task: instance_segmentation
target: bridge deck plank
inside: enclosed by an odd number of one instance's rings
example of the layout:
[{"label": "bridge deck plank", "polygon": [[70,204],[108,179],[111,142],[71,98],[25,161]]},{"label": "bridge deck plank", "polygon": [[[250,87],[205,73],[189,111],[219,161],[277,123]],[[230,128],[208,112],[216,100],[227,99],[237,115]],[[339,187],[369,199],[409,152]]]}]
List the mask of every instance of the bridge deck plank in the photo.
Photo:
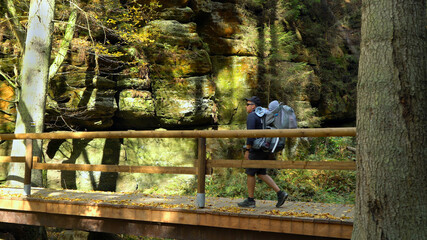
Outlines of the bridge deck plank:
[{"label": "bridge deck plank", "polygon": [[206,202],[206,207],[202,209],[196,207],[195,197],[175,196],[155,196],[138,193],[90,192],[33,188],[32,195],[27,197],[21,194],[24,190],[13,188],[0,188],[0,210],[33,212],[107,219],[118,219],[132,221],[141,221],[162,223],[237,229],[316,236],[347,238],[351,237],[353,210],[353,205],[328,204],[324,203],[308,203],[288,201],[280,208],[275,208],[275,201],[258,200],[256,209],[237,208],[237,203],[243,199],[213,198],[207,197]]}]

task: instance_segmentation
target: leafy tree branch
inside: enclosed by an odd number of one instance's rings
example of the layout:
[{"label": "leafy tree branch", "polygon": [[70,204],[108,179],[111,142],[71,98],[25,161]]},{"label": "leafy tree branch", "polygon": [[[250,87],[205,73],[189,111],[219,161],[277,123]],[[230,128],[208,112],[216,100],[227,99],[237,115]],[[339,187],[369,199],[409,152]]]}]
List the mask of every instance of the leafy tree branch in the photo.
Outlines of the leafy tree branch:
[{"label": "leafy tree branch", "polygon": [[64,37],[61,43],[59,51],[49,69],[49,80],[52,79],[57,72],[61,65],[66,55],[73,37],[75,27],[77,18],[77,8],[75,4],[71,2],[71,8],[72,8],[71,12],[65,32]]},{"label": "leafy tree branch", "polygon": [[17,87],[15,83],[13,83],[11,79],[7,74],[0,70],[0,75],[14,88],[16,88]]},{"label": "leafy tree branch", "polygon": [[[25,44],[26,32],[24,28],[18,19],[15,7],[13,3],[13,0],[6,0],[6,8],[7,10],[6,17],[9,21],[8,20],[9,24],[11,30],[15,36],[17,40],[22,51],[25,49]],[[8,14],[9,15],[11,16],[9,18]]]}]

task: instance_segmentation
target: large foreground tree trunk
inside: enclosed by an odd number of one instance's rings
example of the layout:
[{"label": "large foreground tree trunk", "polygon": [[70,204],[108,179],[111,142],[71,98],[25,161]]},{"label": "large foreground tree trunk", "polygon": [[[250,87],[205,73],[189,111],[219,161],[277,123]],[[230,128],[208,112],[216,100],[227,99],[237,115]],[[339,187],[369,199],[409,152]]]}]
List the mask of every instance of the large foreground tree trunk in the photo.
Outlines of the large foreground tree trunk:
[{"label": "large foreground tree trunk", "polygon": [[358,142],[357,157],[357,191],[353,239],[425,239],[427,235],[427,119],[426,97],[427,89],[426,59],[427,55],[426,34],[426,0],[364,0],[362,8],[362,38],[358,88],[357,125]]},{"label": "large foreground tree trunk", "polygon": [[[29,21],[21,74],[20,85],[20,90],[17,95],[19,96],[18,113],[16,123],[15,133],[43,132],[46,96],[51,48],[51,40],[55,2],[54,0],[31,0],[29,14]],[[11,164],[9,168],[8,185],[22,185],[22,179],[24,166],[21,164]],[[25,156],[25,146],[23,141],[13,141],[12,152],[12,156]],[[41,156],[41,141],[35,141],[34,150],[35,155]],[[35,173],[33,180],[37,185],[41,185],[41,173]]]}]

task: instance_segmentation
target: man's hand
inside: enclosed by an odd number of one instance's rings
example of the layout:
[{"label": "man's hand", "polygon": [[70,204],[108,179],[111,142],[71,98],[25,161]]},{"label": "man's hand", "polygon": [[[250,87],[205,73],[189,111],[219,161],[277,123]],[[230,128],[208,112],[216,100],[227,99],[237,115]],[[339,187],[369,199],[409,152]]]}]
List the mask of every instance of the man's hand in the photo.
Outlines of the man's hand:
[{"label": "man's hand", "polygon": [[246,150],[244,156],[245,160],[249,160],[249,152],[250,151]]}]

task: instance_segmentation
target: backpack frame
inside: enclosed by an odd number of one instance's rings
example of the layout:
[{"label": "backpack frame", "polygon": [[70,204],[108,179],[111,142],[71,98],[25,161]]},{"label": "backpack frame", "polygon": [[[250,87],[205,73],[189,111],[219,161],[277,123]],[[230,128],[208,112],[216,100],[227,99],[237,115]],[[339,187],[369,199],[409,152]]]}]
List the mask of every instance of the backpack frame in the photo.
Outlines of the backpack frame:
[{"label": "backpack frame", "polygon": [[[261,121],[264,129],[293,129],[297,128],[297,120],[293,109],[290,107],[281,103],[273,110],[268,112],[261,117]],[[266,152],[274,153],[283,150],[285,145],[286,139],[285,137],[275,137],[271,138],[267,137],[255,139],[254,143],[252,148],[256,149],[260,149]]]}]

